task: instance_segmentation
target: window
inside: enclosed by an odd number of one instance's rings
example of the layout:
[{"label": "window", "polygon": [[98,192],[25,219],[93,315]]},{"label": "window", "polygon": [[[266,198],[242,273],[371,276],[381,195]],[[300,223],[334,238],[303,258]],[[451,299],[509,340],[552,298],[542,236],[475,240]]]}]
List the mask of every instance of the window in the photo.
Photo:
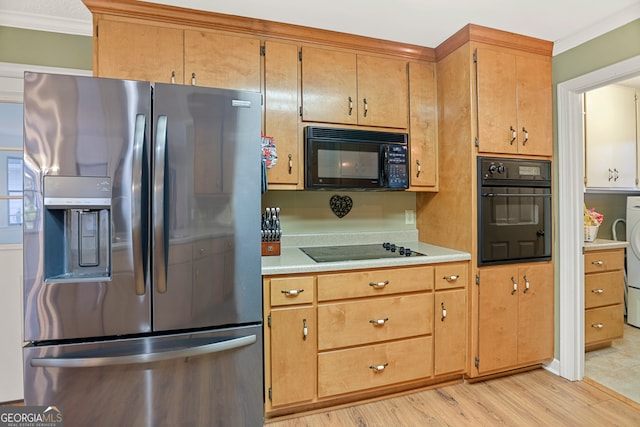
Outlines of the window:
[{"label": "window", "polygon": [[22,242],[23,207],[23,117],[22,104],[16,103],[0,103],[0,244],[14,244]]}]

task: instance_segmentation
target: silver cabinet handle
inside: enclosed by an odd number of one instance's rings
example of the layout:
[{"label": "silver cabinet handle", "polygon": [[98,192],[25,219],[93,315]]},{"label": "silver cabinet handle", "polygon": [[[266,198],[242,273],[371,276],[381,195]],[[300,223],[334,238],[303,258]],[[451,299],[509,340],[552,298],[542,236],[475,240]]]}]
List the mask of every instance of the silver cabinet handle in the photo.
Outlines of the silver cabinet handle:
[{"label": "silver cabinet handle", "polygon": [[303,340],[306,340],[308,335],[307,319],[305,317],[303,320]]},{"label": "silver cabinet handle", "polygon": [[613,178],[613,171],[609,168],[608,170],[609,174],[608,181],[611,181]]},{"label": "silver cabinet handle", "polygon": [[449,282],[457,281],[456,280],[460,277],[457,275],[452,275],[448,276],[444,276],[443,279]]},{"label": "silver cabinet handle", "polygon": [[297,296],[301,293],[305,291],[302,288],[297,290],[296,289],[286,290],[281,290],[281,294],[282,293],[288,296]]},{"label": "silver cabinet handle", "polygon": [[388,363],[385,363],[381,365],[370,365],[369,368],[373,370],[376,373],[383,372],[388,365]]},{"label": "silver cabinet handle", "polygon": [[596,323],[591,325],[592,327],[597,329],[601,329],[605,326],[601,323]]},{"label": "silver cabinet handle", "polygon": [[292,158],[292,154],[288,154],[288,172],[291,176],[292,172],[293,164]]},{"label": "silver cabinet handle", "polygon": [[522,129],[522,131],[524,134],[524,139],[522,143],[523,147],[526,144],[529,138],[529,136],[528,132],[524,126]]},{"label": "silver cabinet handle", "polygon": [[447,311],[445,307],[444,302],[441,302],[441,306],[442,312],[441,321],[444,321],[447,315]]},{"label": "silver cabinet handle", "polygon": [[255,343],[257,339],[256,335],[251,335],[205,345],[175,350],[120,356],[87,357],[83,358],[71,357],[67,358],[63,357],[57,358],[33,358],[30,363],[32,367],[78,368],[112,366],[119,365],[151,363],[161,361],[191,357],[212,353],[220,352],[245,346]]},{"label": "silver cabinet handle", "polygon": [[514,126],[510,126],[510,130],[512,138],[510,141],[510,145],[512,145],[516,139],[517,137],[517,131],[512,127]]},{"label": "silver cabinet handle", "polygon": [[351,96],[349,96],[348,99],[348,115],[352,116],[353,105],[353,101]]},{"label": "silver cabinet handle", "polygon": [[192,73],[191,80],[191,85],[195,86],[196,84],[196,73],[194,73],[196,72]]},{"label": "silver cabinet handle", "polygon": [[378,289],[386,287],[389,283],[388,279],[383,282],[377,282],[379,283],[374,282],[370,282],[369,285],[375,289]]},{"label": "silver cabinet handle", "polygon": [[600,294],[604,293],[604,290],[602,289],[592,289],[591,292],[596,294]]},{"label": "silver cabinet handle", "polygon": [[389,318],[386,318],[382,319],[373,319],[369,320],[369,323],[373,324],[375,326],[383,326],[387,321],[388,323]]},{"label": "silver cabinet handle", "polygon": [[527,278],[525,274],[523,278],[525,282],[525,288],[523,292],[523,293],[527,293],[530,287],[530,283]]},{"label": "silver cabinet handle", "polygon": [[417,158],[416,160],[417,170],[416,177],[418,178],[421,172],[421,165],[419,160]]},{"label": "silver cabinet handle", "polygon": [[368,103],[366,98],[363,98],[364,110],[363,116],[366,117],[368,112]]},{"label": "silver cabinet handle", "polygon": [[603,265],[604,263],[604,261],[600,260],[596,261],[593,261],[592,264],[595,265]]},{"label": "silver cabinet handle", "polygon": [[170,80],[171,84],[175,84],[175,71],[172,71],[171,74],[171,78]]},{"label": "silver cabinet handle", "polygon": [[615,167],[614,169],[614,182],[618,180],[619,178],[619,172]]},{"label": "silver cabinet handle", "polygon": [[511,292],[512,295],[516,293],[518,288],[518,285],[513,276],[511,278],[513,285],[513,290]]}]

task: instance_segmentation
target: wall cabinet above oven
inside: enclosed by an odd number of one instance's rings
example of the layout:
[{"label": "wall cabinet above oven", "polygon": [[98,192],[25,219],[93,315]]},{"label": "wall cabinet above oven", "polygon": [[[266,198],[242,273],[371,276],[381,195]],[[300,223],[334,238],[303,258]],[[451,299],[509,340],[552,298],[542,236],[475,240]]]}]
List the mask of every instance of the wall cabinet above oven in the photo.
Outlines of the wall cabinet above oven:
[{"label": "wall cabinet above oven", "polygon": [[637,109],[637,96],[640,91],[634,88],[618,85],[611,85],[587,92],[584,97],[585,115],[585,184],[586,188],[596,188],[638,190],[638,144],[640,140],[638,125],[640,121],[640,113]]},{"label": "wall cabinet above oven", "polygon": [[551,57],[515,52],[505,49],[481,46],[477,47],[475,57],[477,72],[476,90],[478,114],[478,152],[549,156],[553,155]]}]

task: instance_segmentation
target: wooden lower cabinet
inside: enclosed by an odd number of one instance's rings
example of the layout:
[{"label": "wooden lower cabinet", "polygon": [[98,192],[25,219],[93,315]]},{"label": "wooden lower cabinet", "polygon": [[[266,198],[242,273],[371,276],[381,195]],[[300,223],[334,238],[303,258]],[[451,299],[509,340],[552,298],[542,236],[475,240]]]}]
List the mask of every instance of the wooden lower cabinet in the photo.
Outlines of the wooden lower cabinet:
[{"label": "wooden lower cabinet", "polygon": [[468,266],[467,261],[440,264],[364,270],[264,277],[265,347],[265,409],[267,418],[275,416],[339,404],[440,382],[463,379],[467,360]]},{"label": "wooden lower cabinet", "polygon": [[432,337],[428,336],[423,337],[346,349],[323,352],[318,355],[318,394],[319,398],[378,387],[431,376],[433,371],[432,364]]},{"label": "wooden lower cabinet", "polygon": [[470,369],[472,377],[492,374],[534,365],[550,360],[553,356],[554,330],[554,311],[553,264],[548,262],[520,264],[485,267],[479,270],[475,298],[476,304],[473,308],[472,316],[477,316],[477,323],[474,331],[477,347],[472,351],[474,355],[474,368]]},{"label": "wooden lower cabinet", "polygon": [[584,268],[585,272],[584,285],[585,309],[585,347],[586,351],[611,345],[613,339],[623,338],[624,328],[624,248],[608,250],[587,251],[584,256]]}]

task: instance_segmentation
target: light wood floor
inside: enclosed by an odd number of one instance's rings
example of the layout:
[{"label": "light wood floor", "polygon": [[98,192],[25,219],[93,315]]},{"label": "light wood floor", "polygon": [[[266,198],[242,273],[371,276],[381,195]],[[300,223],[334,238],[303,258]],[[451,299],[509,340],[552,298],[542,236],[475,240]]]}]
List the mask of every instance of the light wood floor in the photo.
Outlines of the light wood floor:
[{"label": "light wood floor", "polygon": [[270,422],[266,427],[329,427],[355,426],[359,427],[420,426],[543,426],[564,427],[619,426],[623,427],[640,426],[640,405],[624,401],[587,382],[571,382],[541,369],[520,374],[471,384],[457,384],[364,404],[300,417]]}]

